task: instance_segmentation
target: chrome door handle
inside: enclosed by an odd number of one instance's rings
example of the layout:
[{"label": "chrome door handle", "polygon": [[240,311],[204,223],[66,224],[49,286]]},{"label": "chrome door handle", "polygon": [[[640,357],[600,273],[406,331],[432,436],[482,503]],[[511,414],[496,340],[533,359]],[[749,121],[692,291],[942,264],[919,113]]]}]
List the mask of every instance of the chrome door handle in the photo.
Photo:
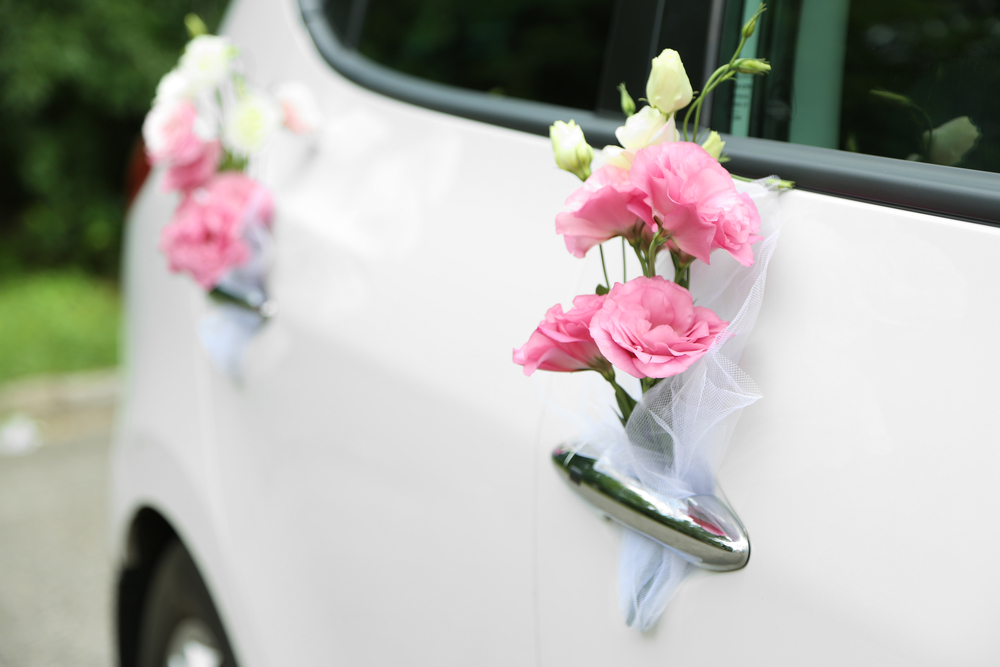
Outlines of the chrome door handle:
[{"label": "chrome door handle", "polygon": [[619,474],[595,469],[596,460],[573,452],[563,447],[557,447],[552,454],[553,463],[573,490],[607,516],[673,550],[682,558],[696,566],[712,571],[728,571],[740,569],[747,564],[751,552],[748,534],[737,516],[726,504],[714,495],[697,495],[679,499],[661,499],[645,489],[635,481]]}]

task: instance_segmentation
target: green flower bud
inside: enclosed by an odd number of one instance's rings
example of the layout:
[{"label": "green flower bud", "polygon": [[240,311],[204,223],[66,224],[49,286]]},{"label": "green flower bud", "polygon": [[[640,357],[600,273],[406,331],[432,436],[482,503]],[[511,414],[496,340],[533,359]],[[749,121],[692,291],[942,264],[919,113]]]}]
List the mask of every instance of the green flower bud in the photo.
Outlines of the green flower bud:
[{"label": "green flower bud", "polygon": [[587,144],[582,129],[572,120],[567,123],[557,120],[550,128],[550,135],[556,163],[559,168],[574,174],[582,180],[586,180],[591,174],[590,166],[593,159],[593,149]]},{"label": "green flower bud", "polygon": [[190,13],[185,16],[184,21],[185,25],[190,37],[193,38],[198,36],[209,34],[206,24],[203,21],[197,14]]},{"label": "green flower bud", "polygon": [[744,40],[749,38],[754,34],[758,17],[762,14],[765,9],[764,3],[761,4],[755,13],[742,28],[742,36]]},{"label": "green flower bud", "polygon": [[622,112],[628,117],[632,116],[636,111],[636,107],[633,100],[627,92],[625,83],[621,83],[618,87],[620,94]]},{"label": "green flower bud", "polygon": [[736,60],[733,66],[737,72],[745,74],[766,74],[771,70],[771,66],[766,61],[759,59],[753,59],[745,58]]}]

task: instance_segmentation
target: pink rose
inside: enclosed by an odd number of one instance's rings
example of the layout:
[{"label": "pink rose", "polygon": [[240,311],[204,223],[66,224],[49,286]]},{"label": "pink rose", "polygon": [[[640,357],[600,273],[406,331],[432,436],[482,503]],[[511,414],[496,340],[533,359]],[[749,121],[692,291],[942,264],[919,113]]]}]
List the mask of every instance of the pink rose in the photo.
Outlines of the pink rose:
[{"label": "pink rose", "polygon": [[185,99],[168,101],[155,105],[146,116],[143,124],[142,133],[148,156],[153,164],[164,162],[175,164],[188,164],[197,159],[203,151],[203,140],[197,135],[195,130],[198,119],[198,113],[195,105]]},{"label": "pink rose", "polygon": [[189,272],[204,289],[210,289],[231,269],[250,260],[250,248],[243,239],[243,231],[247,226],[256,224],[269,225],[273,210],[271,193],[265,187],[243,173],[235,172],[224,172],[215,176],[203,187],[187,193],[175,212],[174,217],[161,233],[160,248],[167,255],[171,272]]},{"label": "pink rose", "polygon": [[221,142],[219,140],[202,143],[199,155],[192,161],[188,163],[174,163],[167,172],[162,185],[163,190],[168,191],[177,190],[188,191],[203,185],[216,171],[223,151]]},{"label": "pink rose", "polygon": [[524,366],[524,375],[530,375],[537,369],[552,371],[569,372],[599,368],[607,364],[591,336],[590,327],[592,317],[601,309],[606,297],[595,295],[581,295],[574,299],[574,307],[564,314],[561,305],[557,304],[548,310],[544,319],[532,334],[525,345],[513,351],[513,363]]},{"label": "pink rose", "polygon": [[758,235],[760,219],[755,205],[747,195],[737,192],[729,173],[699,145],[688,142],[658,144],[638,151],[630,173],[631,184],[642,193],[642,205],[631,204],[630,209],[654,228],[656,218],[671,235],[670,245],[709,264],[712,249],[721,248],[726,250],[744,266],[753,264],[752,244],[762,238]]},{"label": "pink rose", "polygon": [[571,211],[560,213],[556,218],[556,232],[563,235],[567,248],[574,256],[582,258],[590,248],[618,236],[623,236],[630,240],[634,238],[637,226],[642,226],[640,215],[634,212],[644,210],[643,193],[637,191],[629,181],[629,172],[623,168],[607,165],[595,171],[584,183],[565,200]]},{"label": "pink rose", "polygon": [[614,366],[637,378],[649,377],[662,378],[679,374],[688,368],[708,350],[728,323],[720,320],[710,309],[693,306],[692,297],[686,289],[659,276],[651,278],[638,277],[624,284],[616,283],[608,294],[600,311],[594,315],[590,325],[590,332],[598,348]]}]

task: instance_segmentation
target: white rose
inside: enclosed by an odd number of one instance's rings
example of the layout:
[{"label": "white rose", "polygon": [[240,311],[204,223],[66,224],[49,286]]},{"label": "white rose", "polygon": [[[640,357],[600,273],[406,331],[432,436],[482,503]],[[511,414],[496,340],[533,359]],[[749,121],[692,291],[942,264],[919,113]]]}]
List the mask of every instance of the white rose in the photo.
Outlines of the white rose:
[{"label": "white rose", "polygon": [[251,92],[239,100],[225,119],[224,140],[226,147],[237,153],[247,154],[259,151],[282,122],[282,112],[277,103],[263,95]]},{"label": "white rose", "polygon": [[312,90],[303,83],[293,81],[280,84],[275,91],[275,96],[281,108],[283,115],[283,124],[291,131],[297,134],[307,134],[316,131],[322,122],[322,114],[316,98]]},{"label": "white rose", "polygon": [[568,123],[557,121],[550,127],[550,137],[557,166],[562,169],[575,174],[582,180],[586,180],[590,173],[590,166],[593,159],[593,149],[587,144],[582,129],[572,120]]},{"label": "white rose", "polygon": [[720,158],[725,142],[721,140],[719,133],[715,131],[711,131],[708,137],[701,145],[711,156],[717,160]]},{"label": "white rose", "polygon": [[218,85],[228,76],[231,62],[236,54],[236,49],[227,38],[213,35],[199,35],[191,40],[187,45],[179,62],[178,69],[188,80],[194,89],[198,91]]},{"label": "white rose", "polygon": [[[968,116],[961,116],[948,121],[940,126],[934,129],[931,135],[932,143],[929,159],[931,163],[949,166],[953,166],[959,163],[967,152],[974,146],[980,135],[980,129],[971,122]],[[927,140],[927,132],[925,131],[923,140]]]},{"label": "white rose", "polygon": [[646,96],[649,103],[668,116],[676,111],[685,107],[690,103],[693,97],[693,90],[678,53],[671,49],[666,49],[652,61],[652,69],[647,81]]},{"label": "white rose", "polygon": [[615,133],[622,146],[628,150],[635,151],[653,145],[677,140],[677,134],[673,117],[669,118],[654,107],[647,106],[628,118],[625,125],[618,128]]}]

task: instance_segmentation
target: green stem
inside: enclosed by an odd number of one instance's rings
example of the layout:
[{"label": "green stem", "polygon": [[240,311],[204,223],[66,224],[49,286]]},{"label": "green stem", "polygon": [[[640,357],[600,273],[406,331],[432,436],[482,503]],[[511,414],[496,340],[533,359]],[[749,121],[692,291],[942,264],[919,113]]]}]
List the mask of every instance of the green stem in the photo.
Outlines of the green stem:
[{"label": "green stem", "polygon": [[644,395],[657,384],[661,381],[661,378],[655,378],[648,377],[640,379],[640,384],[642,391]]},{"label": "green stem", "polygon": [[688,107],[682,126],[684,141],[688,141],[688,123],[692,112],[700,108],[701,103],[705,96],[714,88],[716,78],[728,68],[728,65],[723,65],[714,72],[708,79],[703,87],[704,90],[699,95],[696,101]]},{"label": "green stem", "polygon": [[616,401],[621,412],[619,418],[623,426],[625,426],[637,403],[616,381],[614,368],[607,360],[602,358],[592,369],[600,374],[613,388],[615,392]]},{"label": "green stem", "polygon": [[599,249],[605,282],[606,287],[610,290],[610,283],[608,277],[603,250],[603,244],[599,244]]},{"label": "green stem", "polygon": [[[701,107],[703,102],[710,93],[723,82],[732,79],[734,75],[733,72],[728,70],[729,65],[724,65],[715,72],[706,84],[705,89],[699,96],[695,102],[688,107],[683,124],[684,136],[684,140],[688,142],[688,134],[687,129],[689,118],[692,112],[695,112],[694,135],[694,139],[696,142],[699,129]],[[725,70],[720,77],[716,79],[716,75],[723,70]]]},{"label": "green stem", "polygon": [[674,282],[685,289],[689,289],[690,277],[690,267],[693,260],[682,261],[677,254],[672,252],[671,255],[675,270]]}]

